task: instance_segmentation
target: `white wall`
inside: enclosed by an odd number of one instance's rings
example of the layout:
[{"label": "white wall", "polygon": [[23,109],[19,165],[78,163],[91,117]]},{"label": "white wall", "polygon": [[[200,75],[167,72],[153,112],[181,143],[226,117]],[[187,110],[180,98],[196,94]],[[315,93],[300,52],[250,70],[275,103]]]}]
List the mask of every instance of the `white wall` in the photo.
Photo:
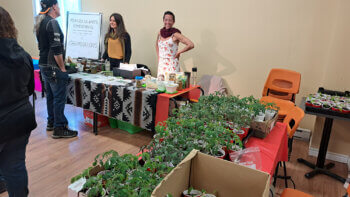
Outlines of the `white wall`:
[{"label": "white wall", "polygon": [[[349,87],[349,57],[348,53],[349,49],[349,11],[349,0],[295,0],[291,1],[271,0],[226,0],[220,1],[198,0],[179,0],[175,1],[165,0],[140,0],[136,1],[114,0],[82,0],[82,10],[86,12],[102,12],[104,16],[104,32],[107,28],[109,15],[114,12],[118,12],[123,15],[127,29],[131,35],[133,53],[131,63],[143,63],[149,66],[155,75],[157,67],[155,48],[156,34],[162,26],[162,16],[165,10],[172,10],[176,16],[176,26],[196,44],[194,49],[182,55],[180,63],[183,69],[188,70],[193,66],[197,66],[200,74],[216,74],[224,78],[231,93],[244,96],[251,95],[260,98],[264,83],[271,68],[285,68],[297,71],[303,75],[299,94],[296,102],[299,103],[301,97],[314,92],[321,86],[338,89]],[[33,22],[32,5],[30,0],[0,0],[0,5],[9,11],[13,18],[20,33],[19,41],[33,56],[38,54],[35,38],[31,32]],[[314,125],[314,117],[307,115],[300,126],[312,130]]]}]

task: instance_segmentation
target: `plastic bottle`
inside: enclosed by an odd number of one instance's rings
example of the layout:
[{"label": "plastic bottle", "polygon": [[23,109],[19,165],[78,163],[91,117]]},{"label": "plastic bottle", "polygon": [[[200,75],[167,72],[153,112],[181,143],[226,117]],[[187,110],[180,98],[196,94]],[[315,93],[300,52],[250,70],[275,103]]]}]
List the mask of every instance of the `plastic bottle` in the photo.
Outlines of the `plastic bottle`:
[{"label": "plastic bottle", "polygon": [[185,75],[186,80],[185,84],[185,88],[189,88],[190,86],[191,81],[190,83],[191,79],[191,72],[186,72],[184,73]]},{"label": "plastic bottle", "polygon": [[106,71],[110,71],[110,62],[107,60],[106,59],[105,65],[105,69]]},{"label": "plastic bottle", "polygon": [[193,67],[192,70],[192,85],[195,86],[197,85],[197,81],[196,83],[197,79],[197,67]]}]

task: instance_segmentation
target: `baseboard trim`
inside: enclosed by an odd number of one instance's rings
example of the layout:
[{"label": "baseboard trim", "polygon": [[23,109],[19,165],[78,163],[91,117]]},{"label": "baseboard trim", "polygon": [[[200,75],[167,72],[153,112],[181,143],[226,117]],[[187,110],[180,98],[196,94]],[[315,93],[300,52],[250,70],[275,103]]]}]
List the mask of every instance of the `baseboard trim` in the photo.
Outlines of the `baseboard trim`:
[{"label": "baseboard trim", "polygon": [[[326,159],[339,162],[342,163],[344,163],[348,165],[348,169],[350,169],[350,159],[348,155],[345,155],[331,152],[327,152]],[[319,149],[313,148],[314,147],[309,147],[309,154],[310,156],[314,156],[317,157],[318,155]]]}]

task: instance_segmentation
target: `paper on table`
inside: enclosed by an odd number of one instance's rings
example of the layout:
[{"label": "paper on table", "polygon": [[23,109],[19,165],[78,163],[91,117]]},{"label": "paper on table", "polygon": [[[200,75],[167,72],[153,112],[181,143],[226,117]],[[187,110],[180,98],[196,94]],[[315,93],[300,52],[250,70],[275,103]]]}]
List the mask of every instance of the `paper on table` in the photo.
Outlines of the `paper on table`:
[{"label": "paper on table", "polygon": [[119,68],[123,70],[133,71],[133,70],[137,69],[137,65],[135,64],[126,64],[120,63],[120,67]]},{"label": "paper on table", "polygon": [[103,83],[109,85],[125,85],[132,82],[132,80],[116,78],[116,77],[100,75],[92,74],[88,74],[84,73],[80,74],[81,73],[77,73],[75,74],[70,74],[70,77],[73,79],[80,78],[83,80],[87,80],[96,83]]}]

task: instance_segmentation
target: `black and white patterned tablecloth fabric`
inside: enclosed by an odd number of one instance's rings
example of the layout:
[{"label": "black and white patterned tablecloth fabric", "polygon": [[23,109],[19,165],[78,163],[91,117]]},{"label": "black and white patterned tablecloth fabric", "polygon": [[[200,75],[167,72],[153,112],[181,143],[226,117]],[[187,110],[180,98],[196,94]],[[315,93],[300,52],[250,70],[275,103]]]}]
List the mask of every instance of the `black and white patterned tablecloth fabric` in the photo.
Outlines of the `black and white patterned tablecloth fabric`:
[{"label": "black and white patterned tablecloth fabric", "polygon": [[73,76],[71,75],[68,86],[68,90],[67,103],[88,110],[113,118],[124,121],[148,130],[154,130],[157,96],[157,92],[153,90],[143,89],[139,89],[133,86],[128,86],[121,84],[108,84],[100,82],[95,82],[86,78],[85,80],[83,76]]}]

